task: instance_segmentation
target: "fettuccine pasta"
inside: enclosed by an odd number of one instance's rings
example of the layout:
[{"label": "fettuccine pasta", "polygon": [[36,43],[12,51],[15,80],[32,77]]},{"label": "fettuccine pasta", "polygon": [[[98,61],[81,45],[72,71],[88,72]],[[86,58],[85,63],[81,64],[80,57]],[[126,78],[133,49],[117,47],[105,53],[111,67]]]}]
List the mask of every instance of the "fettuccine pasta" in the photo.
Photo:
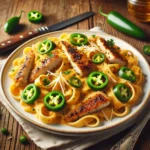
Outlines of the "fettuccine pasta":
[{"label": "fettuccine pasta", "polygon": [[[76,127],[96,127],[102,125],[102,121],[110,121],[115,117],[123,117],[129,114],[133,106],[139,103],[140,96],[141,96],[144,77],[141,69],[138,63],[138,58],[129,50],[121,50],[112,39],[107,41],[105,39],[105,45],[101,45],[103,41],[100,36],[90,36],[86,38],[83,36],[77,33],[74,36],[67,33],[63,33],[58,37],[50,37],[44,41],[40,41],[34,44],[30,47],[25,48],[21,57],[15,59],[12,65],[12,69],[9,73],[9,77],[12,79],[12,83],[10,87],[10,91],[14,99],[20,102],[21,107],[27,112],[34,115],[42,122],[46,124],[64,124]],[[84,73],[86,66],[86,60],[81,66],[81,60],[80,56],[84,57],[91,66]],[[70,60],[75,54],[77,58],[77,60]],[[123,73],[123,66],[127,70]],[[113,59],[112,60],[113,55],[118,58]],[[99,85],[103,85],[103,88],[99,88]],[[104,85],[105,80],[109,81]],[[109,50],[113,54],[108,54]],[[119,59],[120,63],[115,60]],[[100,59],[104,56],[104,60]],[[75,40],[74,43],[70,40]],[[80,63],[77,62],[80,58]],[[107,102],[105,105],[105,98]],[[63,106],[56,106],[61,104]],[[82,41],[86,42],[81,44]],[[68,51],[66,50],[68,45]],[[55,91],[52,96],[52,92]],[[70,39],[72,37],[75,39]],[[106,52],[103,51],[104,48]],[[30,85],[30,87],[26,86]]]}]

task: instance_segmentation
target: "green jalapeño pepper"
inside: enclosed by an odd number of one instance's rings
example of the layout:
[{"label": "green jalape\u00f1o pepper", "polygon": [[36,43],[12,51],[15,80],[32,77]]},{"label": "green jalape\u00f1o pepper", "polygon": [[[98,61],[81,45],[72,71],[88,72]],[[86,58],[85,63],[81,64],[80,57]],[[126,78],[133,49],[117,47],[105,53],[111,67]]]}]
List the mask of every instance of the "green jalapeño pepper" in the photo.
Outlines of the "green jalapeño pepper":
[{"label": "green jalape\u00f1o pepper", "polygon": [[105,58],[105,55],[101,53],[97,53],[99,54],[95,54],[92,58],[92,60],[95,64],[99,64],[103,62]]},{"label": "green jalape\u00f1o pepper", "polygon": [[102,12],[102,8],[100,6],[99,10],[100,14],[106,17],[107,18],[107,22],[113,27],[119,31],[121,32],[129,35],[139,39],[145,39],[146,37],[146,35],[144,31],[133,23],[127,19],[119,13],[114,11],[112,11],[108,14],[106,14]]},{"label": "green jalape\u00f1o pepper", "polygon": [[143,49],[144,54],[148,55],[149,57],[150,55],[150,46],[144,46]]},{"label": "green jalape\u00f1o pepper", "polygon": [[38,48],[38,52],[43,55],[43,54],[47,54],[52,51],[55,47],[55,46],[54,42],[53,42],[49,40],[44,40],[46,41],[41,42]]},{"label": "green jalape\u00f1o pepper", "polygon": [[28,14],[28,20],[33,23],[40,23],[42,21],[43,17],[41,13],[37,11],[30,11]]},{"label": "green jalape\u00f1o pepper", "polygon": [[136,81],[136,77],[134,73],[131,69],[128,68],[123,66],[123,68],[122,66],[119,70],[119,76],[124,79],[128,80],[132,82],[135,82]]},{"label": "green jalape\u00f1o pepper", "polygon": [[49,93],[44,97],[44,102],[45,106],[48,110],[55,111],[59,111],[63,109],[65,105],[66,104],[65,99],[62,93],[58,91],[53,91]]},{"label": "green jalape\u00f1o pepper", "polygon": [[86,35],[78,33],[74,33],[70,35],[70,42],[72,45],[79,46],[86,45],[88,43],[88,39]]},{"label": "green jalape\u00f1o pepper", "polygon": [[22,13],[23,12],[25,11],[21,11],[20,16],[19,17],[15,16],[11,18],[5,23],[4,27],[4,31],[8,33],[14,33],[12,32],[16,31],[16,27],[18,26]]},{"label": "green jalape\u00f1o pepper", "polygon": [[95,72],[90,73],[87,79],[87,83],[90,88],[94,90],[102,90],[108,83],[108,79],[107,75],[104,74],[104,73],[97,71],[93,71]]},{"label": "green jalape\u00f1o pepper", "polygon": [[24,102],[28,104],[33,104],[35,100],[39,97],[40,93],[40,91],[38,87],[33,84],[28,84],[30,85],[26,86],[21,95],[21,97]]},{"label": "green jalape\u00f1o pepper", "polygon": [[120,102],[124,103],[128,102],[132,95],[132,93],[128,86],[126,86],[126,85],[122,83],[118,83],[113,89],[113,91],[115,95]]},{"label": "green jalape\u00f1o pepper", "polygon": [[80,78],[79,80],[78,78],[73,76],[73,78],[72,76],[69,80],[70,85],[71,85],[76,88],[80,88],[82,85],[81,80],[80,82]]}]

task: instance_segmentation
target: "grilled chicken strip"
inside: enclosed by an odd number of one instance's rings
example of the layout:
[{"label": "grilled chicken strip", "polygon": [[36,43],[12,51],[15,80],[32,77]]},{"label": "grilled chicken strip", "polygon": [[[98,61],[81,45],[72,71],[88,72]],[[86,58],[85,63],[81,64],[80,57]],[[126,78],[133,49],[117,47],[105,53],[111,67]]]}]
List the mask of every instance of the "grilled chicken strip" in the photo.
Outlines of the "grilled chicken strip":
[{"label": "grilled chicken strip", "polygon": [[108,46],[106,40],[102,38],[97,38],[97,42],[96,40],[98,46],[99,46],[103,54],[104,53],[108,59],[110,63],[117,63],[123,65],[124,65],[128,62],[115,50],[115,48]]},{"label": "grilled chicken strip", "polygon": [[28,51],[30,52],[26,55],[24,63],[22,64],[16,75],[15,80],[15,85],[18,86],[25,86],[27,83],[29,76],[30,73],[33,66],[35,55],[33,51],[31,50],[32,51]]},{"label": "grilled chicken strip", "polygon": [[46,74],[48,70],[51,71],[55,68],[61,64],[62,60],[62,59],[59,55],[55,54],[52,56],[54,57],[48,58],[41,60],[41,66],[37,66],[32,70],[29,80],[30,82],[34,82],[34,80],[42,74]]},{"label": "grilled chicken strip", "polygon": [[69,44],[65,41],[62,41],[62,47],[64,52],[68,58],[68,59],[70,62],[72,66],[77,73],[82,76],[87,76],[91,71],[95,69],[95,66],[91,60],[88,60],[88,59],[85,54],[83,54],[77,50],[78,49],[73,46]]},{"label": "grilled chicken strip", "polygon": [[94,113],[107,106],[110,104],[110,101],[108,97],[102,92],[98,91],[98,92],[93,93],[88,96],[85,100],[74,109],[69,112],[69,113],[65,115],[64,119],[66,122],[70,122],[75,121],[84,116],[89,114]]}]

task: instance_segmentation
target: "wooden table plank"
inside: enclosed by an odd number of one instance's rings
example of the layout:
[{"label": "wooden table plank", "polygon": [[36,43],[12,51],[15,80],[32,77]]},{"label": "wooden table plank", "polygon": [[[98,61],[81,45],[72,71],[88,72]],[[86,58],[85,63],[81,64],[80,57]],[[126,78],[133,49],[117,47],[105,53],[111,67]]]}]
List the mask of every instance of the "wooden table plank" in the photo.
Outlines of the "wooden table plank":
[{"label": "wooden table plank", "polygon": [[[4,32],[3,26],[7,19],[13,16],[18,16],[21,10],[25,10],[26,13],[22,15],[20,22],[21,26],[20,30],[17,32],[19,33],[45,25],[51,25],[66,19],[77,15],[90,10],[95,11],[96,15],[77,24],[67,28],[68,29],[89,29],[95,26],[100,26],[106,32],[117,37],[122,39],[126,41],[132,45],[136,48],[143,54],[142,49],[144,45],[149,44],[150,46],[150,42],[141,41],[131,37],[125,35],[112,28],[107,22],[105,17],[101,16],[98,12],[98,7],[102,6],[104,12],[108,13],[113,10],[117,11],[126,16],[131,20],[142,28],[150,34],[149,23],[141,23],[136,20],[127,10],[127,1],[115,0],[115,2],[112,0],[87,0],[89,1],[81,0],[74,0],[76,1],[68,0],[35,0],[37,1],[31,0],[6,0],[1,2],[0,9],[1,13],[0,14],[0,41],[5,40],[10,37],[15,35],[9,35]],[[3,114],[0,123],[0,128],[5,127],[9,130],[12,135],[12,139],[8,140],[6,139],[9,138],[0,134],[0,149],[3,150],[41,150],[29,139],[29,145],[24,146],[20,144],[19,139],[20,135],[27,135],[22,128],[4,107]],[[135,150],[150,150],[150,135],[146,134],[150,131],[150,121],[149,121],[141,135],[135,147]],[[99,143],[87,149],[88,150],[95,150],[99,149],[108,150],[117,141],[124,136],[124,134],[130,129],[128,129],[120,134],[116,135],[109,139]],[[44,22],[39,24],[34,24],[30,23],[27,19],[27,13],[31,10],[37,10],[41,12],[45,17]],[[5,58],[9,55],[7,54],[0,56],[0,60]],[[150,58],[145,55],[144,56],[150,63]],[[0,108],[2,105],[0,102]]]}]

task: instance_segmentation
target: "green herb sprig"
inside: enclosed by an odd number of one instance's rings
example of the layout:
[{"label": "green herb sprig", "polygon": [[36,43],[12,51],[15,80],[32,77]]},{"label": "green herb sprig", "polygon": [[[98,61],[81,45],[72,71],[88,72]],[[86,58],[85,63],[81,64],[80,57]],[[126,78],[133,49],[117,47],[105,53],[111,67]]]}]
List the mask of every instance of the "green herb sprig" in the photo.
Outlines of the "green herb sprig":
[{"label": "green herb sprig", "polygon": [[110,39],[106,41],[108,46],[111,47],[113,47],[115,43],[113,39]]}]

